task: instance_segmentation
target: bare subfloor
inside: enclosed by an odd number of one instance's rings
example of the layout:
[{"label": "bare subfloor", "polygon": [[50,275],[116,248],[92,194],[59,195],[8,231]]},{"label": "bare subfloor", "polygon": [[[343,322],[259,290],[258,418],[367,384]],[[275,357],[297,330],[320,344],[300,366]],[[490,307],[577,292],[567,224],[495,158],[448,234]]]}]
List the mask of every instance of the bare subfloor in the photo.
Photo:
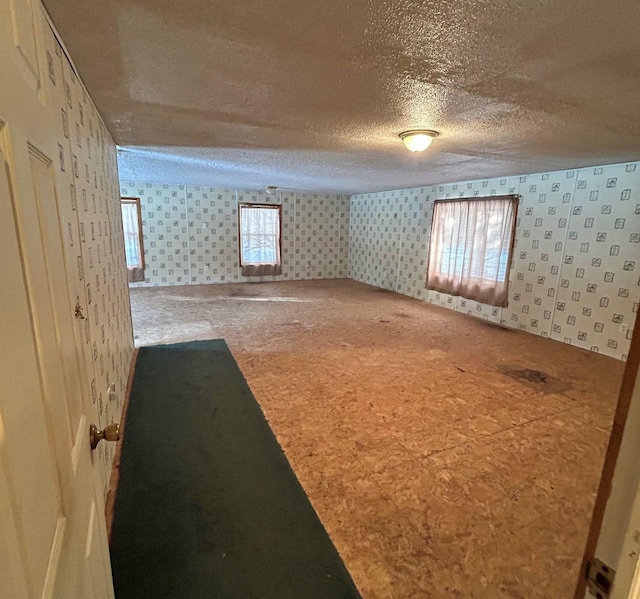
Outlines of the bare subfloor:
[{"label": "bare subfloor", "polygon": [[572,597],[623,370],[621,362],[526,333],[502,329],[480,320],[350,280],[133,289],[131,293],[136,343],[146,345],[209,338],[225,338],[306,492],[366,599],[444,598],[448,597],[550,599]]}]

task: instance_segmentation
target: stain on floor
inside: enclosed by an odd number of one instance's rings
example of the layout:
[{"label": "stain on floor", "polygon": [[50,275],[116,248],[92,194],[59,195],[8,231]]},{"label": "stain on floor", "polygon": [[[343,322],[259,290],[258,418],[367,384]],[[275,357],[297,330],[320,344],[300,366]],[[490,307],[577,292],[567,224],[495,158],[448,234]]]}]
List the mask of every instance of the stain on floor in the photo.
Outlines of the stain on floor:
[{"label": "stain on floor", "polygon": [[543,371],[531,368],[509,365],[501,365],[497,368],[502,373],[523,383],[531,385],[542,393],[563,393],[572,387],[571,383],[560,380]]}]

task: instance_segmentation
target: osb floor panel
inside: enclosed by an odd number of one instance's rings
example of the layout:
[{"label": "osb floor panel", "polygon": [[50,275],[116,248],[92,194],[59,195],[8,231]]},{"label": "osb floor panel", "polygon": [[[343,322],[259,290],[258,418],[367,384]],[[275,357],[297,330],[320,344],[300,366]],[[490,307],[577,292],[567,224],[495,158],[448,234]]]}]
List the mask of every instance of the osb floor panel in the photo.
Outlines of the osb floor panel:
[{"label": "osb floor panel", "polygon": [[[225,338],[298,477],[365,599],[458,598],[571,598],[576,581],[624,365],[616,360],[526,333],[493,326],[484,321],[350,280],[131,289],[136,344],[145,345],[209,338]],[[526,379],[513,375],[520,368],[541,371]]]}]

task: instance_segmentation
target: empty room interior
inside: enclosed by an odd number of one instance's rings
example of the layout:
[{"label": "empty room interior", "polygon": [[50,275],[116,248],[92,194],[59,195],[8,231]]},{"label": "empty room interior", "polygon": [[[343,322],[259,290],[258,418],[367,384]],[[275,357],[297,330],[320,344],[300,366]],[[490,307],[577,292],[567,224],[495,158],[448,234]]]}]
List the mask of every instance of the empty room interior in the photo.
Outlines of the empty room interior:
[{"label": "empty room interior", "polygon": [[[0,583],[12,597],[113,598],[120,564],[108,540],[126,483],[127,435],[133,436],[139,374],[152,350],[223,339],[275,440],[357,592],[363,599],[640,597],[640,508],[638,448],[640,333],[635,325],[640,299],[640,5],[634,2],[408,2],[154,1],[13,0],[2,3],[0,137],[4,288],[1,293],[2,367],[8,379],[0,385],[0,510],[4,531]],[[161,376],[189,378],[191,370],[169,364]],[[217,590],[211,597],[272,597]],[[203,458],[199,476],[210,476]]]}]

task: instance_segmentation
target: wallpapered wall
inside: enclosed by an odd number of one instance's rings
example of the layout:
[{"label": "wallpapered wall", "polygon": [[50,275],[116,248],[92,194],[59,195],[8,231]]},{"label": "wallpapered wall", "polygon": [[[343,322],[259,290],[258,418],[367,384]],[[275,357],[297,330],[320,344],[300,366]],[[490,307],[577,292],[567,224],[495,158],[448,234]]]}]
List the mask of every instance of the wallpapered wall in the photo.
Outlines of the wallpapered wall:
[{"label": "wallpapered wall", "polygon": [[[55,165],[59,206],[65,238],[65,257],[72,289],[78,290],[77,300],[84,309],[84,336],[87,377],[99,427],[120,420],[133,350],[133,340],[123,244],[122,223],[119,200],[115,145],[104,125],[98,112],[76,75],[49,27],[44,25],[43,63],[48,70],[44,78],[50,109],[58,137],[58,157]],[[106,496],[115,447],[113,443],[100,443],[96,450],[102,464],[103,491]]]},{"label": "wallpapered wall", "polygon": [[247,202],[282,204],[282,275],[262,277],[266,280],[291,280],[347,277],[348,261],[349,201],[347,196],[324,194],[278,193],[270,196],[263,191],[241,190],[207,187],[129,182],[121,182],[121,197],[139,197],[141,201],[146,268],[144,281],[130,286],[152,286],[239,282],[250,280],[240,275],[238,252],[238,203]]},{"label": "wallpapered wall", "polygon": [[[448,184],[434,187],[352,196],[349,245],[349,277],[492,321],[618,358],[626,360],[640,295],[640,162],[524,176]],[[518,214],[514,258],[510,274],[509,305],[503,309],[425,289],[426,264],[434,199],[498,195],[521,194]]]}]

